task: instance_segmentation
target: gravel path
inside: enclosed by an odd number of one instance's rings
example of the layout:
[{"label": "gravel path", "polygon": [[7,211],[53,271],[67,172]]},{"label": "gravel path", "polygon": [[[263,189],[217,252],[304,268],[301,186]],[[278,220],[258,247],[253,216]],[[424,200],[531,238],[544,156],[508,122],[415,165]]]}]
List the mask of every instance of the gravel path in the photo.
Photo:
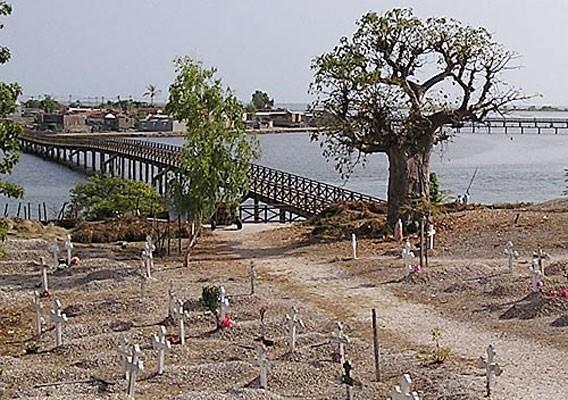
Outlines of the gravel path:
[{"label": "gravel path", "polygon": [[254,258],[260,272],[274,281],[284,282],[294,288],[294,298],[308,302],[317,301],[318,306],[329,304],[329,313],[341,312],[343,318],[347,315],[355,322],[369,323],[369,308],[376,306],[385,336],[400,337],[417,346],[431,345],[431,328],[439,327],[444,334],[444,344],[452,348],[452,353],[474,361],[481,355],[485,356],[485,349],[491,342],[497,350],[497,360],[505,371],[498,380],[493,399],[541,399],[545,400],[564,399],[568,383],[568,350],[539,344],[529,339],[491,331],[446,317],[427,305],[411,303],[396,296],[385,285],[376,285],[361,278],[337,279],[342,274],[337,266],[311,261],[301,255],[290,253],[282,255],[255,257],[255,250],[260,248],[258,235],[245,229],[237,242],[234,233],[229,236],[226,232],[218,231],[219,239],[233,241],[234,249],[246,257]]}]

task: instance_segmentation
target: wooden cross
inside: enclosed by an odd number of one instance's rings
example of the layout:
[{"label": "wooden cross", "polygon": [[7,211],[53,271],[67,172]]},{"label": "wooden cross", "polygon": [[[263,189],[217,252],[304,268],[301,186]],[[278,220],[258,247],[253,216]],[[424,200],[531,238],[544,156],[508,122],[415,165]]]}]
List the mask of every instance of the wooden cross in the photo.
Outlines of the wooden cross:
[{"label": "wooden cross", "polygon": [[391,400],[420,400],[418,393],[411,390],[412,381],[409,374],[403,374],[400,379],[400,384],[395,386],[391,393]]},{"label": "wooden cross", "polygon": [[508,258],[508,267],[510,272],[514,271],[513,270],[513,260],[519,257],[519,253],[515,250],[514,244],[510,241],[508,241],[505,247],[505,251],[504,252],[505,254]]},{"label": "wooden cross", "polygon": [[165,353],[171,349],[171,344],[166,338],[166,329],[164,326],[160,326],[159,331],[159,336],[154,336],[152,343],[154,349],[158,351],[158,355],[157,374],[161,376],[164,372],[165,357]]},{"label": "wooden cross", "polygon": [[485,370],[486,378],[486,396],[489,397],[491,396],[491,391],[493,384],[493,376],[500,376],[503,372],[501,368],[495,361],[496,352],[495,351],[493,345],[490,344],[486,350],[487,354],[487,361],[482,357],[479,358],[478,363],[478,367]]},{"label": "wooden cross", "polygon": [[74,246],[71,240],[71,235],[67,235],[66,238],[65,243],[65,247],[67,255],[67,265],[71,267],[72,250]]},{"label": "wooden cross", "polygon": [[404,261],[406,274],[409,275],[414,272],[415,256],[414,252],[412,251],[412,247],[409,241],[407,240],[404,247],[402,251],[402,257]]},{"label": "wooden cross", "polygon": [[255,365],[259,366],[260,370],[260,379],[259,377],[260,388],[267,389],[267,380],[268,372],[271,366],[271,365],[266,356],[266,350],[263,345],[259,344],[257,347],[257,355]]},{"label": "wooden cross", "polygon": [[48,274],[48,268],[46,265],[42,265],[42,279],[41,284],[42,290],[41,295],[44,296],[49,296]]},{"label": "wooden cross", "polygon": [[427,236],[428,238],[428,248],[429,250],[433,250],[434,248],[434,237],[436,233],[436,231],[433,224],[428,224]]},{"label": "wooden cross", "polygon": [[229,306],[229,302],[227,298],[226,297],[226,293],[225,289],[222,285],[219,290],[219,299],[218,297],[219,305],[219,323],[221,323],[225,320],[226,314],[227,311]]},{"label": "wooden cross", "polygon": [[42,325],[43,319],[41,315],[41,308],[42,308],[40,300],[40,294],[36,291],[34,291],[33,304],[35,315],[34,319],[35,335],[39,337],[42,333]]},{"label": "wooden cross", "polygon": [[56,347],[63,346],[63,325],[68,319],[66,315],[62,313],[61,302],[57,299],[55,299],[53,308],[50,312],[50,319],[55,323],[56,343]]},{"label": "wooden cross", "polygon": [[355,233],[352,233],[352,250],[353,258],[355,261],[358,257],[357,256],[357,238]]},{"label": "wooden cross", "polygon": [[189,316],[187,312],[184,309],[184,305],[182,300],[177,300],[176,304],[173,309],[173,317],[174,321],[177,321],[180,340],[180,345],[185,345],[185,318]]},{"label": "wooden cross", "polygon": [[52,253],[53,257],[53,262],[54,268],[57,268],[59,265],[59,251],[60,251],[57,239],[55,239],[53,243],[49,248],[49,251]]},{"label": "wooden cross", "polygon": [[[129,378],[127,365],[128,365],[128,359],[131,355],[131,352],[129,350],[129,346],[127,341],[125,337],[122,337],[122,343],[119,344],[117,352],[118,352],[121,365],[122,371],[126,379],[128,379]],[[137,352],[139,353],[135,353],[137,357],[141,356],[142,352]]]},{"label": "wooden cross", "polygon": [[126,370],[126,375],[128,378],[127,396],[134,399],[135,388],[135,384],[136,380],[138,374],[144,370],[144,366],[142,361],[139,358],[142,353],[141,352],[139,345],[136,344],[132,346],[132,350],[131,355],[127,357]]},{"label": "wooden cross", "polygon": [[352,368],[353,370],[352,365],[350,361],[347,360],[342,364],[343,372],[341,379],[342,383],[346,385],[347,399],[348,400],[353,400],[353,390],[354,380],[352,376],[351,377]]},{"label": "wooden cross", "polygon": [[286,322],[288,329],[289,336],[288,338],[289,352],[292,353],[295,351],[296,345],[297,328],[300,327],[305,328],[303,321],[297,317],[297,311],[296,307],[291,307],[291,314],[286,314]]},{"label": "wooden cross", "polygon": [[337,322],[331,337],[331,342],[338,344],[338,349],[337,354],[340,364],[343,365],[345,361],[345,357],[344,346],[350,343],[350,340],[348,336],[344,334],[343,330],[343,326],[341,322]]},{"label": "wooden cross", "polygon": [[253,295],[255,294],[255,285],[257,277],[254,264],[251,264],[250,269],[250,275],[249,273],[250,279],[251,290],[250,294]]}]

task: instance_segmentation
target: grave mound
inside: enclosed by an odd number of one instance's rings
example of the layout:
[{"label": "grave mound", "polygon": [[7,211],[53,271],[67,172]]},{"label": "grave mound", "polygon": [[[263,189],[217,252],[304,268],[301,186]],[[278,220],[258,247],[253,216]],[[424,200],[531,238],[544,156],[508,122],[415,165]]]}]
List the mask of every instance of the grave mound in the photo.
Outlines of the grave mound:
[{"label": "grave mound", "polygon": [[253,389],[241,389],[237,390],[232,390],[225,392],[207,392],[203,391],[197,392],[191,392],[176,396],[173,400],[228,400],[232,399],[247,400],[282,400],[282,397],[274,393],[267,391],[261,391]]},{"label": "grave mound", "polygon": [[568,315],[564,315],[555,320],[551,323],[551,326],[556,327],[567,327],[568,325]]},{"label": "grave mound", "polygon": [[511,307],[500,316],[500,319],[518,319],[525,320],[549,316],[566,312],[568,312],[568,299],[543,296],[541,293],[532,293]]},{"label": "grave mound", "polygon": [[549,265],[545,267],[546,276],[547,275],[551,276],[558,275],[565,275],[567,271],[567,266],[565,262],[560,262],[556,261],[558,262],[553,262]]},{"label": "grave mound", "polygon": [[314,227],[312,231],[312,236],[319,239],[350,239],[352,232],[356,234],[358,238],[375,238],[382,237],[388,232],[388,226],[386,222],[386,206],[374,203],[362,201],[349,201],[335,204],[327,208],[320,213],[308,221]]}]

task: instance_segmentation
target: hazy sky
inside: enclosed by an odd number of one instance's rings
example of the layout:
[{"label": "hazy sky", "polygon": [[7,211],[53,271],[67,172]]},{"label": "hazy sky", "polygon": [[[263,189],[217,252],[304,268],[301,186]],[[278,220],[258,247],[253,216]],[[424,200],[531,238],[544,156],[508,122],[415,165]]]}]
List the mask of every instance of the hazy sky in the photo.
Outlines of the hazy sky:
[{"label": "hazy sky", "polygon": [[310,62],[313,57],[331,48],[341,36],[352,34],[357,19],[368,10],[384,11],[393,7],[413,7],[418,15],[425,17],[435,15],[452,16],[468,24],[485,26],[507,47],[520,53],[523,69],[510,73],[509,80],[529,93],[540,93],[543,97],[534,103],[568,105],[568,52],[565,43],[568,38],[568,0],[424,0],[408,1],[366,0],[45,0],[9,0],[15,9],[13,15],[3,21],[7,27],[0,33],[0,42],[13,50],[12,62],[0,68],[0,80],[17,81],[23,86],[26,95],[51,94],[61,98],[95,96],[141,97],[147,83],[155,83],[165,94],[173,75],[172,61],[176,56],[188,55],[218,68],[220,76],[244,100],[257,88],[268,91],[278,102],[308,102],[307,87],[311,79]]}]

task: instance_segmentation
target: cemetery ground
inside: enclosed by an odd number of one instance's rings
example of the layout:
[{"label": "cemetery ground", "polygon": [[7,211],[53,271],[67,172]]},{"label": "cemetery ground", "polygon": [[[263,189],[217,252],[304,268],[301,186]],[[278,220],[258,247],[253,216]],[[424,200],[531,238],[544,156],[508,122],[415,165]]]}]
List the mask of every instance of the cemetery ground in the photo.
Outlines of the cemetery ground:
[{"label": "cemetery ground", "polygon": [[[245,226],[244,230],[222,229],[203,236],[187,269],[178,257],[156,258],[152,281],[147,281],[141,298],[141,244],[75,244],[73,251],[82,260],[78,265],[49,274],[50,297],[41,299],[45,333],[34,340],[33,292],[41,282],[40,257],[50,260],[49,246],[54,235],[62,240],[66,233],[56,229],[11,237],[5,245],[7,255],[0,263],[0,377],[4,398],[126,399],[127,382],[123,378],[118,349],[123,340],[141,345],[144,370],[137,379],[135,399],[346,399],[339,362],[334,361],[336,346],[329,341],[336,322],[341,321],[351,342],[345,346],[346,357],[353,365],[355,399],[387,399],[403,373],[409,373],[421,399],[482,399],[485,394],[485,376],[477,364],[489,344],[494,345],[503,374],[496,378],[492,399],[561,399],[568,387],[568,299],[546,295],[550,290],[568,288],[565,270],[568,263],[568,206],[552,203],[523,209],[472,209],[453,212],[437,217],[434,251],[429,254],[429,267],[407,277],[400,255],[402,245],[390,239],[359,239],[357,261],[351,258],[351,240],[315,240],[311,224]],[[217,331],[213,316],[198,304],[203,286],[224,285],[229,299],[228,313],[236,326]],[[268,390],[259,390],[259,367],[255,365],[257,338],[261,332],[260,309],[265,308],[266,337],[275,340],[266,350],[271,366],[268,373]],[[167,321],[170,283],[187,312],[185,345],[176,344],[177,327]],[[543,293],[531,293],[528,268],[534,251],[540,248],[551,256],[546,262]],[[166,354],[164,375],[155,375],[158,351],[152,349],[152,339],[163,323],[173,346]],[[53,325],[48,316],[56,297],[68,318],[64,326],[64,346],[56,349]],[[285,317],[294,305],[305,326],[299,328],[296,351],[289,355]],[[375,380],[370,308],[378,311],[381,379]],[[449,358],[436,363],[432,330],[441,333],[440,347],[449,349]],[[510,239],[520,254],[511,273],[503,250]],[[258,276],[255,294],[250,293],[250,267],[252,263]]]}]

